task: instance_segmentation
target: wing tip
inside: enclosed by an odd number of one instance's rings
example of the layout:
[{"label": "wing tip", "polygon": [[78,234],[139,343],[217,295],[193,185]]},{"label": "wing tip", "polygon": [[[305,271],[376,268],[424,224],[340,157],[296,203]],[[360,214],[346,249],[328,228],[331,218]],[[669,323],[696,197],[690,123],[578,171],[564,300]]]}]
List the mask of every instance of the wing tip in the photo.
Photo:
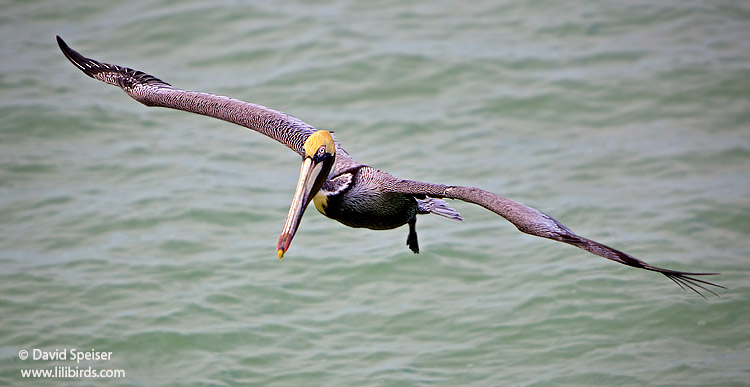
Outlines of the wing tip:
[{"label": "wing tip", "polygon": [[[103,63],[93,59],[84,56],[68,46],[66,42],[58,35],[56,35],[57,42],[61,50],[68,60],[83,72],[90,77],[125,89],[136,84],[145,84],[165,86],[172,86],[162,80],[144,72],[125,67]],[[107,75],[99,75],[103,73],[107,73]]]},{"label": "wing tip", "polygon": [[58,45],[62,52],[69,61],[83,72],[90,77],[94,78],[95,73],[100,70],[101,64],[93,59],[87,58],[68,46],[68,44],[57,34],[56,38]]},{"label": "wing tip", "polygon": [[570,234],[556,240],[570,244],[588,251],[592,253],[622,264],[629,266],[659,273],[665,276],[675,283],[684,290],[690,290],[696,293],[705,299],[707,298],[700,290],[710,293],[719,298],[719,295],[706,286],[712,286],[717,288],[726,289],[725,287],[715,283],[694,277],[699,276],[719,275],[719,273],[688,272],[661,268],[650,264],[621,251],[595,241],[574,234]]},{"label": "wing tip", "polygon": [[647,264],[643,268],[647,270],[657,272],[665,276],[674,282],[684,290],[690,290],[696,293],[705,299],[708,299],[700,290],[707,292],[719,298],[719,294],[706,287],[711,286],[722,289],[727,289],[726,287],[712,282],[697,278],[694,277],[699,276],[708,276],[719,275],[720,273],[687,272],[660,268]]}]

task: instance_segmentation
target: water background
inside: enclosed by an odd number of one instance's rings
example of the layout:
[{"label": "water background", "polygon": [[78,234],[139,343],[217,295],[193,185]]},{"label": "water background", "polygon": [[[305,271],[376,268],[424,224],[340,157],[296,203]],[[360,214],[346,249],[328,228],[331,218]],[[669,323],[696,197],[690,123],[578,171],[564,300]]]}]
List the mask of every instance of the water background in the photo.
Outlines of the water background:
[{"label": "water background", "polygon": [[[747,385],[750,377],[750,8],[743,1],[472,1],[156,2],[139,0],[124,2],[6,1],[0,24],[0,385],[96,385],[97,379],[23,380],[21,369],[49,369],[58,366],[125,370],[126,378],[106,380],[108,385],[408,386],[590,385],[719,386]],[[228,95],[290,113],[321,129],[331,130],[357,160],[408,179],[477,186],[540,208],[584,236],[618,247],[659,267],[723,273],[714,280],[729,288],[706,301],[657,274],[618,265],[569,246],[521,234],[499,217],[471,204],[452,202],[467,220],[461,224],[437,217],[421,217],[417,223],[422,254],[412,254],[405,245],[407,228],[388,231],[353,230],[308,210],[290,251],[280,263],[274,250],[298,177],[299,157],[272,140],[228,123],[176,111],[141,106],[116,88],[91,80],[66,61],[53,40],[57,33],[88,57],[149,72],[178,87]],[[19,359],[19,350],[80,350],[112,351],[111,360],[74,362]]]}]

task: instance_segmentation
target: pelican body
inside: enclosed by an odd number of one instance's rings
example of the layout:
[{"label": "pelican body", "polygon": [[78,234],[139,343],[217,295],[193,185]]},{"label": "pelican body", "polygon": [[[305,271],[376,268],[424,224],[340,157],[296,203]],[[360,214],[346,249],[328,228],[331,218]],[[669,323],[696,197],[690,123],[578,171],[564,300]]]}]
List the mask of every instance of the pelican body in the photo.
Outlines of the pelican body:
[{"label": "pelican body", "polygon": [[706,286],[724,287],[695,277],[715,274],[676,271],[653,266],[626,253],[578,235],[552,217],[540,211],[512,200],[478,188],[437,184],[401,179],[369,166],[356,162],[326,130],[318,130],[295,117],[263,106],[213,94],[179,89],[149,74],[128,68],[104,63],[83,56],[71,48],[58,36],[57,40],[61,50],[72,63],[90,77],[119,87],[135,100],[147,106],[160,106],[213,117],[243,126],[276,140],[299,154],[303,161],[297,186],[288,215],[277,244],[277,254],[280,259],[288,250],[306,208],[312,202],[320,213],[349,227],[384,230],[397,228],[408,224],[407,246],[415,253],[419,252],[416,228],[416,215],[433,214],[460,221],[460,214],[448,206],[444,199],[456,199],[482,206],[511,222],[521,232],[573,245],[589,252],[622,264],[663,274],[682,288],[691,290],[702,296],[701,290],[717,295]]}]

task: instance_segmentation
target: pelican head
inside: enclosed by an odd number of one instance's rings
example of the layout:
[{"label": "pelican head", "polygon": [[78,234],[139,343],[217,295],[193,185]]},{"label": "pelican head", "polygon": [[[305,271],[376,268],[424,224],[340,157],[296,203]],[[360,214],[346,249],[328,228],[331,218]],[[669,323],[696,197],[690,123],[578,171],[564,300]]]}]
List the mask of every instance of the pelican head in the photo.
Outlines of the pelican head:
[{"label": "pelican head", "polygon": [[305,210],[312,199],[327,179],[334,163],[336,148],[331,133],[324,130],[318,130],[308,137],[303,146],[304,150],[303,161],[295,194],[283,229],[277,245],[278,256],[280,260],[289,247],[298,227]]}]

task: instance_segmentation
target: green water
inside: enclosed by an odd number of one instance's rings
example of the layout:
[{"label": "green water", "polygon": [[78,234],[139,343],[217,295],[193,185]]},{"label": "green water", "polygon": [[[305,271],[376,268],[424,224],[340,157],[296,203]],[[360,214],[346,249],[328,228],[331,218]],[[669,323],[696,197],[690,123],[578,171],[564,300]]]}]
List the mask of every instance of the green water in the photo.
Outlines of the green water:
[{"label": "green water", "polygon": [[[750,382],[750,10],[740,1],[597,2],[395,1],[231,2],[149,2],[17,1],[4,4],[0,25],[0,385],[96,385],[421,386],[581,385],[732,386]],[[116,88],[91,80],[66,61],[53,40],[57,33],[88,57],[149,72],[178,87],[227,95],[286,111],[319,128],[331,130],[356,159],[405,178],[477,186],[523,202],[555,216],[578,233],[626,251],[656,265],[681,270],[722,272],[715,280],[728,288],[705,300],[682,290],[662,276],[613,263],[569,246],[521,234],[497,216],[473,205],[452,202],[467,220],[461,224],[437,217],[420,217],[418,225],[422,254],[414,255],[405,247],[406,228],[381,232],[348,228],[309,210],[289,252],[280,263],[274,250],[298,177],[299,157],[271,140],[231,124],[175,111],[142,107]],[[124,370],[125,378],[23,379],[22,370],[57,367]],[[110,360],[32,360],[33,350],[75,350],[112,352]]]}]

